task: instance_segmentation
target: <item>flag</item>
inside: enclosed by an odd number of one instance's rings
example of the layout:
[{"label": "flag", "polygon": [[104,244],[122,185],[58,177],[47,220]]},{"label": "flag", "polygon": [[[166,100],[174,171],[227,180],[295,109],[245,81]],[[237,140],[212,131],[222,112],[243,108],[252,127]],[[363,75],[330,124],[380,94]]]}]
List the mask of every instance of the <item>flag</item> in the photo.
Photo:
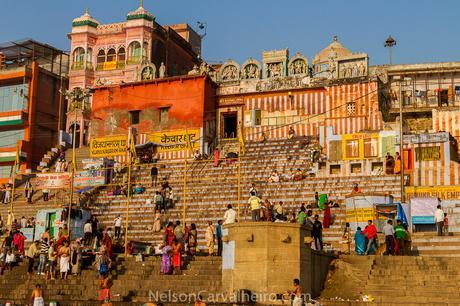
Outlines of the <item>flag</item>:
[{"label": "flag", "polygon": [[186,138],[186,147],[189,151],[190,149],[190,151],[193,156],[194,151],[193,153],[193,146],[192,146],[188,132],[187,128],[186,130],[185,128]]},{"label": "flag", "polygon": [[14,172],[15,174],[19,171],[20,167],[20,155],[21,147],[22,146],[18,145],[16,147],[16,155],[15,159]]},{"label": "flag", "polygon": [[398,203],[397,206],[397,220],[400,220],[402,224],[408,224],[408,221],[405,213],[401,204],[402,203]]},{"label": "flag", "polygon": [[241,151],[241,155],[244,156],[245,154],[245,146],[244,135],[242,127],[240,127],[239,131],[238,135],[239,133],[238,141],[239,139],[239,144]]},{"label": "flag", "polygon": [[134,138],[132,134],[131,133],[130,138],[129,150],[131,154],[131,158],[132,160],[136,160],[137,156],[136,151]]}]

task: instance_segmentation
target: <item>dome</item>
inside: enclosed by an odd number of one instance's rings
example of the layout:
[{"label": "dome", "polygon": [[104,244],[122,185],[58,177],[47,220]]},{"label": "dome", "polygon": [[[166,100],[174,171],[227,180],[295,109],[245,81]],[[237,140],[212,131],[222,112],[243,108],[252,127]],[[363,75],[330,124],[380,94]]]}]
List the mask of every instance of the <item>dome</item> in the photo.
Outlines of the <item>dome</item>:
[{"label": "dome", "polygon": [[140,19],[145,19],[149,21],[152,21],[156,18],[142,6],[142,2],[138,9],[137,10],[129,12],[127,16],[127,20]]},{"label": "dome", "polygon": [[317,53],[313,59],[313,64],[324,62],[327,62],[331,57],[334,58],[339,58],[345,56],[351,55],[352,53],[351,51],[346,48],[337,40],[337,36],[334,36],[333,41],[332,43],[318,53]]},{"label": "dome", "polygon": [[73,27],[80,26],[89,26],[96,27],[100,25],[100,23],[89,14],[88,9],[86,9],[84,14],[81,16],[73,20],[72,25]]}]

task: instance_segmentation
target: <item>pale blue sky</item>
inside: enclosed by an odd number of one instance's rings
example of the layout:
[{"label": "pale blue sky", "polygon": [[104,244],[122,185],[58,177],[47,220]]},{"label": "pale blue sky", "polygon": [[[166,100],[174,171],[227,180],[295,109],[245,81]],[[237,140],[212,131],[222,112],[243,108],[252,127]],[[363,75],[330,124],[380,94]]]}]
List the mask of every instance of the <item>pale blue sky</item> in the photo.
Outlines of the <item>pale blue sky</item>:
[{"label": "pale blue sky", "polygon": [[[354,52],[368,52],[372,64],[382,64],[388,62],[388,51],[382,46],[389,33],[399,42],[393,51],[395,63],[407,63],[437,61],[460,61],[460,23],[458,16],[460,9],[460,0],[387,0],[383,1],[365,0],[223,0],[144,0],[144,7],[155,15],[159,24],[169,24],[186,22],[195,27],[198,20],[206,22],[208,26],[208,34],[203,43],[203,57],[211,62],[232,58],[241,63],[249,57],[260,59],[262,50],[278,49],[288,47],[292,55],[298,50],[310,59],[332,40],[333,35],[338,35],[339,41]],[[29,37],[49,43],[65,50],[69,50],[69,42],[66,35],[70,30],[72,19],[81,15],[87,4],[92,15],[102,23],[122,22],[128,12],[138,7],[139,0],[0,0],[0,42]]]}]

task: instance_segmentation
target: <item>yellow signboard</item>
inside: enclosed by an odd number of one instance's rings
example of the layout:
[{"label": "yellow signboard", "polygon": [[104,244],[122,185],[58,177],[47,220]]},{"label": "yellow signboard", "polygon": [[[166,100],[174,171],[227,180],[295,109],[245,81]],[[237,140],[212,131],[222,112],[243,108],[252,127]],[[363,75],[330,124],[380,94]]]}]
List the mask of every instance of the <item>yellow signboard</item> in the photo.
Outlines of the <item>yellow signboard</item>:
[{"label": "yellow signboard", "polygon": [[189,138],[189,140],[193,149],[199,149],[200,145],[200,129],[192,129],[188,130],[177,130],[161,132],[150,134],[147,135],[147,140],[158,144],[157,149],[159,153],[164,152],[168,152],[179,151],[188,149],[187,146],[187,135]]},{"label": "yellow signboard", "polygon": [[359,208],[348,210],[347,208],[346,215],[346,222],[366,222],[369,220],[374,220],[376,215],[373,207],[367,207],[365,208]]},{"label": "yellow signboard", "polygon": [[415,197],[434,197],[439,198],[442,200],[449,200],[460,199],[460,186],[432,186],[430,187],[405,187],[406,197],[409,199]]},{"label": "yellow signboard", "polygon": [[107,137],[95,138],[90,140],[90,157],[99,157],[118,156],[127,154],[127,135],[122,135],[120,136],[111,136]]}]

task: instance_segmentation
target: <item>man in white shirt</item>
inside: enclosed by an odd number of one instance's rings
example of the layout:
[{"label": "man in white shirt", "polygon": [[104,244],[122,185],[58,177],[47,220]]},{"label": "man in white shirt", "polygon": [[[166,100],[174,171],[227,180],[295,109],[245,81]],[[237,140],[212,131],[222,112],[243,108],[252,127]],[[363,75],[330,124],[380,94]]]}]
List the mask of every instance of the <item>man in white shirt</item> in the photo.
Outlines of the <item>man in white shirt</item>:
[{"label": "man in white shirt", "polygon": [[224,215],[224,223],[222,224],[232,224],[236,222],[237,212],[231,207],[233,206],[229,204],[228,206],[227,204],[227,209]]},{"label": "man in white shirt", "polygon": [[84,227],[84,241],[85,245],[89,245],[91,241],[92,235],[92,225],[90,220],[88,219],[85,224]]},{"label": "man in white shirt", "polygon": [[385,237],[386,249],[386,255],[395,255],[394,252],[394,235],[395,233],[392,220],[388,220],[386,225],[383,228],[383,232]]},{"label": "man in white shirt", "polygon": [[21,218],[20,225],[21,223],[21,228],[26,228],[27,226],[27,220],[24,216]]},{"label": "man in white shirt", "polygon": [[118,239],[120,238],[121,228],[122,219],[121,218],[119,214],[114,220],[115,234],[115,238]]},{"label": "man in white shirt", "polygon": [[441,205],[439,205],[438,204],[437,209],[435,212],[435,220],[437,228],[438,236],[443,236],[444,217],[444,213],[442,209],[441,210]]}]

